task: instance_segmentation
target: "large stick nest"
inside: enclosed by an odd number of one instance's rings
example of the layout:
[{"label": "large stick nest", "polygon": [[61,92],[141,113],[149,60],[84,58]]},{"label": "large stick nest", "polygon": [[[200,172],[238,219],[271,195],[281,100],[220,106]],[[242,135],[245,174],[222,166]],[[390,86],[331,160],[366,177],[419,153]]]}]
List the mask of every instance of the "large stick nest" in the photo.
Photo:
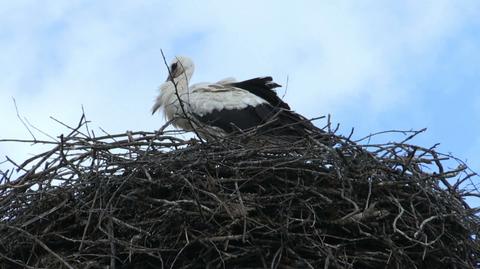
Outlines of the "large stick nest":
[{"label": "large stick nest", "polygon": [[0,190],[0,267],[5,268],[360,268],[474,268],[480,265],[480,221],[476,210],[470,208],[463,200],[468,196],[478,196],[478,191],[468,187],[475,176],[463,165],[450,170],[442,166],[453,157],[437,153],[434,148],[424,148],[406,143],[419,132],[411,132],[403,142],[369,145],[364,140],[357,143],[328,131],[319,139],[305,139],[294,142],[270,141],[251,134],[246,134],[207,143],[181,139],[167,130],[154,133],[140,132],[95,137],[83,120],[72,132],[53,144],[51,150],[30,159],[17,167],[22,174],[13,178],[11,173],[2,172]]}]

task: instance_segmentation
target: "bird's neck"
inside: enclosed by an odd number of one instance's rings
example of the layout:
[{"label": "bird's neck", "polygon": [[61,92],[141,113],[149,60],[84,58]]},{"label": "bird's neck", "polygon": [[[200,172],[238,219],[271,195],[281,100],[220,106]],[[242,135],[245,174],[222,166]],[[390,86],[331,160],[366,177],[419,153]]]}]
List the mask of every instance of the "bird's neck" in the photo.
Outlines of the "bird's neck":
[{"label": "bird's neck", "polygon": [[186,93],[188,93],[189,84],[191,75],[189,74],[185,74],[178,77],[173,80],[174,88],[174,90],[178,92],[178,94],[182,95]]}]

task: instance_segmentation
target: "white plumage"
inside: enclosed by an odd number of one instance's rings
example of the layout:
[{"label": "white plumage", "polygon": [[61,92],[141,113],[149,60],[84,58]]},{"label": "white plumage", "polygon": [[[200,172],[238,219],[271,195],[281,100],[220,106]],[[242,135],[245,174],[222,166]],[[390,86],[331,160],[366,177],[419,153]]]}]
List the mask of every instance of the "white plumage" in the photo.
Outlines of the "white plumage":
[{"label": "white plumage", "polygon": [[[232,78],[223,79],[215,83],[199,83],[189,86],[195,68],[191,59],[178,55],[172,62],[169,69],[169,76],[166,82],[160,86],[160,93],[152,109],[153,113],[161,107],[167,120],[172,120],[175,127],[190,131],[194,128],[198,130],[202,137],[207,138],[212,135],[222,136],[235,131],[252,128],[270,121],[275,124],[269,126],[277,129],[283,125],[291,125],[286,129],[273,134],[278,135],[302,135],[320,130],[315,127],[302,116],[289,110],[289,106],[277,96],[273,89],[280,86],[272,81],[271,77],[263,77],[237,82]],[[200,127],[197,123],[202,123]]]}]

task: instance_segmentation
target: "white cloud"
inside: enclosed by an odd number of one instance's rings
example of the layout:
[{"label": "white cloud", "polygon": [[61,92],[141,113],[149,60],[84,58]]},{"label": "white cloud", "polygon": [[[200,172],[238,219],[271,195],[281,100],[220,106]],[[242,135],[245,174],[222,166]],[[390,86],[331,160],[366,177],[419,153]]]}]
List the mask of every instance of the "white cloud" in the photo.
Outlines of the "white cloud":
[{"label": "white cloud", "polygon": [[[151,117],[149,111],[157,86],[167,77],[160,53],[160,47],[171,57],[175,54],[190,54],[198,65],[194,81],[210,81],[233,75],[240,79],[271,74],[283,85],[289,75],[289,86],[286,98],[296,110],[311,117],[336,112],[355,102],[364,102],[369,114],[375,116],[390,109],[406,105],[412,92],[401,80],[404,74],[433,63],[439,46],[465,24],[474,19],[479,5],[475,2],[437,1],[410,1],[398,3],[370,1],[354,2],[305,1],[286,4],[275,1],[245,1],[239,2],[207,1],[163,2],[147,1],[86,3],[82,1],[36,3],[32,1],[0,6],[0,24],[8,28],[0,33],[0,72],[6,76],[0,82],[0,138],[29,136],[16,118],[11,99],[15,97],[22,113],[36,126],[55,136],[66,130],[48,118],[53,116],[69,124],[76,124],[81,114],[81,105],[85,106],[87,115],[95,124],[113,133],[131,129],[152,130],[160,126],[162,121],[159,116]],[[0,144],[0,151],[21,158],[32,149]]]}]

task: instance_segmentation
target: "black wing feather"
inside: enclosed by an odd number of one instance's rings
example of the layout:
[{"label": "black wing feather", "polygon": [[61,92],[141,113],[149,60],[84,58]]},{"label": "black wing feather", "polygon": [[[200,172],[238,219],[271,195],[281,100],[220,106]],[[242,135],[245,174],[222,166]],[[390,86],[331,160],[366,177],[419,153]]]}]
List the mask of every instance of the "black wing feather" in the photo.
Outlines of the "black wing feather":
[{"label": "black wing feather", "polygon": [[247,80],[239,82],[230,83],[229,85],[246,90],[253,94],[260,97],[270,103],[272,106],[286,109],[290,109],[289,105],[281,100],[273,89],[282,86],[272,81],[272,77],[260,77]]},{"label": "black wing feather", "polygon": [[196,117],[199,121],[207,125],[218,127],[227,133],[231,133],[235,132],[239,129],[243,131],[257,127],[260,125],[264,125],[259,131],[263,134],[278,136],[304,136],[316,133],[322,133],[323,131],[315,126],[304,117],[292,111],[270,105],[266,103],[255,106],[249,106],[243,109],[221,110],[215,110],[205,115]]},{"label": "black wing feather", "polygon": [[215,110],[203,116],[196,115],[197,119],[204,124],[217,127],[228,133],[232,133],[241,130],[246,130],[258,127],[260,125],[264,126],[259,130],[261,134],[266,134],[274,136],[302,136],[325,132],[316,127],[307,119],[301,115],[291,111],[289,105],[281,100],[273,89],[281,86],[274,82],[271,77],[260,77],[251,79],[227,84],[231,86],[245,90],[263,99],[268,102],[257,106],[248,106],[243,109],[220,110]]},{"label": "black wing feather", "polygon": [[201,116],[196,116],[197,119],[204,124],[217,127],[228,133],[232,133],[238,130],[238,129],[245,130],[253,128],[264,123],[264,119],[256,111],[256,107],[249,106],[243,109],[221,110],[215,110],[205,115]]},{"label": "black wing feather", "polygon": [[263,131],[269,134],[277,135],[282,136],[302,136],[311,135],[315,133],[323,133],[324,131],[315,126],[307,119],[301,115],[290,110],[268,106],[257,106],[256,109],[258,115],[262,118],[264,123],[268,122]]}]

